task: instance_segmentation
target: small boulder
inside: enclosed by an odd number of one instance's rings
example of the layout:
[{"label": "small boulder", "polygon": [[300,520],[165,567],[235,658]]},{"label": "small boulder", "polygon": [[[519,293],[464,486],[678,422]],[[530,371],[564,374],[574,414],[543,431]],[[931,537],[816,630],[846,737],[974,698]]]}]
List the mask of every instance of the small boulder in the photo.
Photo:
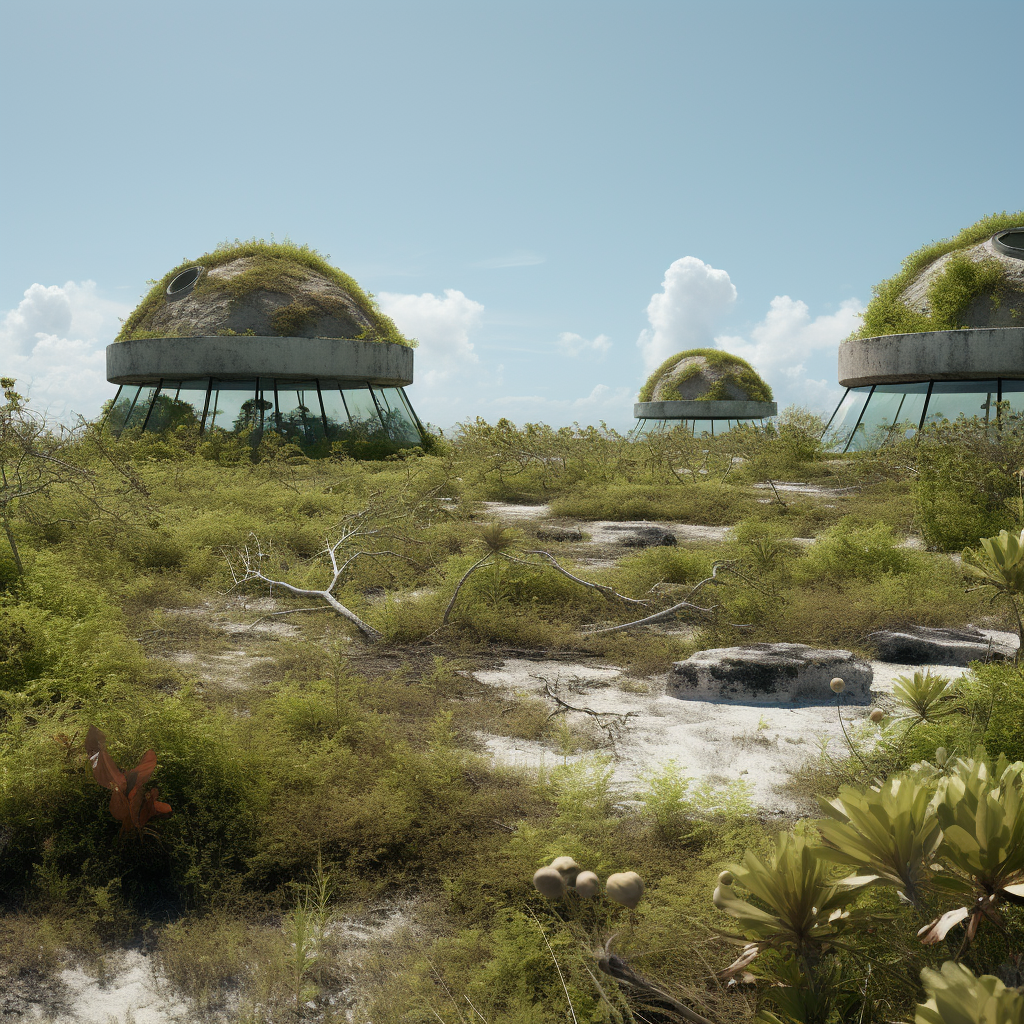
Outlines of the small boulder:
[{"label": "small boulder", "polygon": [[627,547],[644,548],[656,546],[676,546],[677,538],[670,530],[657,526],[642,526],[633,528],[619,540],[622,545]]},{"label": "small boulder", "polygon": [[539,540],[561,542],[582,541],[583,537],[580,527],[546,526],[536,528],[535,535]]},{"label": "small boulder", "polygon": [[976,628],[935,628],[913,625],[897,629],[875,631],[865,638],[877,649],[879,660],[908,665],[924,665],[967,666],[973,661],[1008,660],[1016,655],[1017,645],[991,638]]},{"label": "small boulder", "polygon": [[829,682],[839,676],[845,681],[843,703],[870,703],[873,673],[871,666],[848,651],[820,649],[801,644],[781,643],[757,643],[742,647],[720,648],[697,652],[685,661],[675,663],[669,675],[667,694],[678,698],[755,704],[764,703],[829,703],[836,700]]}]

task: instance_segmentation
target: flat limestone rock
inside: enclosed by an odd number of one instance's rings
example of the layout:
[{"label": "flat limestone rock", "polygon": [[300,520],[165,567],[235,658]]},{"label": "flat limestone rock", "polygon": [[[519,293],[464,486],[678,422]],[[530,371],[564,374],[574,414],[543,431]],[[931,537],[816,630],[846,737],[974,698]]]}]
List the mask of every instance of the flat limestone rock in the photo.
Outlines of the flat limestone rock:
[{"label": "flat limestone rock", "polygon": [[968,627],[962,629],[925,627],[912,625],[900,629],[876,631],[868,635],[867,640],[877,649],[879,660],[911,665],[926,665],[967,666],[973,661],[1006,660],[1015,657],[1016,647],[990,637],[976,628]]},{"label": "flat limestone rock", "polygon": [[711,701],[731,701],[745,704],[772,703],[832,703],[836,698],[828,685],[833,677],[841,677],[846,684],[842,703],[870,703],[873,672],[871,666],[848,651],[819,649],[801,644],[779,643],[757,643],[742,647],[720,648],[697,652],[685,661],[674,664],[668,679],[667,694],[678,698]]}]

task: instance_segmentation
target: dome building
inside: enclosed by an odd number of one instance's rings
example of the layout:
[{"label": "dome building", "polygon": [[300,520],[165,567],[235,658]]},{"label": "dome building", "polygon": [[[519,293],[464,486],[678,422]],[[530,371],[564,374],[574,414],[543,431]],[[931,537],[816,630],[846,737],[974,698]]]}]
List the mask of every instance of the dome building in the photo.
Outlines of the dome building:
[{"label": "dome building", "polygon": [[1024,213],[986,217],[951,239],[928,246],[908,257],[900,273],[877,286],[864,315],[862,329],[839,345],[838,382],[848,389],[825,429],[841,451],[873,449],[896,437],[910,437],[927,425],[964,416],[994,423],[1003,409],[1014,415],[1024,415]]},{"label": "dome building", "polygon": [[116,340],[106,348],[107,380],[120,386],[105,421],[116,434],[128,429],[159,431],[186,425],[202,432],[249,433],[254,443],[268,430],[307,446],[322,441],[357,439],[405,447],[421,444],[424,431],[403,389],[413,381],[413,346],[354,281],[310,249],[286,243],[247,242],[219,248],[164,275],[129,316]]},{"label": "dome building", "polygon": [[681,425],[695,435],[723,433],[740,423],[754,421],[761,423],[778,412],[770,387],[745,360],[717,349],[694,349],[678,353],[664,362],[646,381],[634,406],[634,415],[638,421],[631,432],[634,437],[653,432],[671,430]]}]

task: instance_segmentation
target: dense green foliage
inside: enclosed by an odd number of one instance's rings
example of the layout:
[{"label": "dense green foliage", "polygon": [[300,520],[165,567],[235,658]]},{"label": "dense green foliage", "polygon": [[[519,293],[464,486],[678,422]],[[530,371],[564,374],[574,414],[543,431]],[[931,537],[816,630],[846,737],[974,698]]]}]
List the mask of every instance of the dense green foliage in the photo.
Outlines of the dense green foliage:
[{"label": "dense green foliage", "polygon": [[[904,624],[1017,626],[948,555],[904,546],[939,521],[968,479],[990,497],[956,537],[957,547],[1016,525],[1013,437],[981,438],[963,421],[936,442],[837,459],[820,445],[820,422],[789,410],[775,427],[695,440],[683,431],[632,441],[605,429],[466,423],[428,453],[360,463],[339,450],[315,458],[284,442],[259,447],[177,433],[114,440],[93,428],[62,440],[61,468],[41,491],[4,491],[4,512],[16,547],[0,550],[0,929],[1,978],[56,970],[63,947],[94,951],[145,936],[168,977],[202,1009],[223,1010],[240,990],[237,1019],[286,1019],[303,993],[343,986],[345,952],[328,939],[308,970],[294,966],[312,879],[330,875],[336,906],[352,912],[372,901],[402,901],[415,908],[416,928],[370,947],[361,975],[367,1014],[384,1023],[457,1020],[447,993],[494,1024],[566,1020],[567,996],[580,1020],[627,1020],[633,1002],[605,975],[596,986],[592,950],[617,931],[616,951],[716,1021],[745,1020],[760,1002],[785,1021],[804,995],[782,944],[765,949],[753,966],[780,985],[741,997],[706,981],[724,963],[709,897],[723,862],[766,863],[778,825],[754,814],[742,788],[696,783],[674,762],[625,790],[615,783],[606,735],[566,723],[538,696],[491,690],[470,674],[508,655],[589,661],[652,676],[698,648],[787,639],[860,651],[871,629]],[[1014,665],[982,665],[942,699],[943,714],[896,714],[854,738],[865,761],[821,757],[794,784],[829,798],[848,793],[948,751],[951,764],[983,745],[989,758],[1023,758],[1024,678]],[[856,895],[865,916],[894,914],[892,927],[844,928],[857,950],[832,953],[812,968],[852,999],[868,962],[896,980],[865,1002],[863,1021],[905,1019],[924,998],[917,975],[950,955],[919,943],[891,888],[871,886]],[[156,750],[155,783],[174,814],[124,838],[89,770],[83,740],[90,724],[105,731],[112,757],[123,767]],[[639,871],[648,889],[636,912],[602,902],[567,913],[529,888],[534,870],[565,853],[601,873]],[[323,546],[348,532],[341,559],[352,557],[332,594],[384,637],[373,645],[332,612],[260,618],[316,603],[255,581],[234,585],[245,547],[259,542],[264,575],[310,591],[327,587],[333,574]],[[634,516],[730,530],[674,545],[633,549],[585,540],[588,529]],[[681,601],[718,563],[732,565],[688,631],[642,629],[587,635]],[[510,499],[580,521],[581,540],[545,541],[528,519],[502,531],[488,525],[481,502]],[[9,391],[0,419],[3,467],[30,464],[47,432]],[[478,734],[545,745],[552,757],[539,776],[493,765]],[[966,961],[978,975],[999,966],[993,929],[982,929]],[[772,491],[766,481],[816,481],[827,493]],[[841,872],[822,860],[813,891],[831,891]],[[819,843],[806,823],[790,853]],[[931,896],[925,914],[951,909]]]},{"label": "dense green foliage", "polygon": [[[199,266],[208,270],[242,258],[252,260],[252,265],[230,279],[215,281],[204,274],[193,290],[197,296],[214,290],[225,292],[237,299],[257,290],[289,292],[289,281],[301,280],[308,269],[314,271],[343,289],[374,326],[361,340],[390,342],[410,346],[416,345],[400,333],[391,319],[381,312],[372,295],[366,293],[352,277],[330,264],[328,259],[307,246],[288,242],[268,242],[258,239],[219,244],[213,251],[194,259],[187,258],[157,281],[125,321],[116,339],[120,341],[153,336],[148,327],[152,316],[167,303],[166,288],[174,277],[193,266]],[[273,326],[283,337],[302,331],[311,313],[301,302],[293,301],[276,312]],[[156,331],[157,335],[165,337],[166,331]]]}]

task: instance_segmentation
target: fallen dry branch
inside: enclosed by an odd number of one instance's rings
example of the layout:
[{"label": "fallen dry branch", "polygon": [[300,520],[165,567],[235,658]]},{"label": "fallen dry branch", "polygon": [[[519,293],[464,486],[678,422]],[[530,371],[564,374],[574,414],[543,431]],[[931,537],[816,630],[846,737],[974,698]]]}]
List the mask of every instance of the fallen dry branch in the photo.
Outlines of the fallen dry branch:
[{"label": "fallen dry branch", "polygon": [[637,711],[621,712],[603,712],[584,707],[578,707],[570,704],[558,695],[555,689],[549,681],[544,679],[544,693],[555,703],[556,707],[548,716],[549,721],[559,715],[571,712],[589,715],[606,735],[613,751],[617,755],[616,745],[622,730],[628,725],[629,719],[639,716]]},{"label": "fallen dry branch", "polygon": [[[533,554],[545,558],[555,570],[578,584],[598,591],[606,597],[617,599],[630,604],[646,606],[648,602],[627,597],[619,593],[612,588],[585,580],[576,576],[561,566],[549,552],[540,549],[523,551],[527,554]],[[533,564],[520,559],[512,559],[523,564]]]}]

